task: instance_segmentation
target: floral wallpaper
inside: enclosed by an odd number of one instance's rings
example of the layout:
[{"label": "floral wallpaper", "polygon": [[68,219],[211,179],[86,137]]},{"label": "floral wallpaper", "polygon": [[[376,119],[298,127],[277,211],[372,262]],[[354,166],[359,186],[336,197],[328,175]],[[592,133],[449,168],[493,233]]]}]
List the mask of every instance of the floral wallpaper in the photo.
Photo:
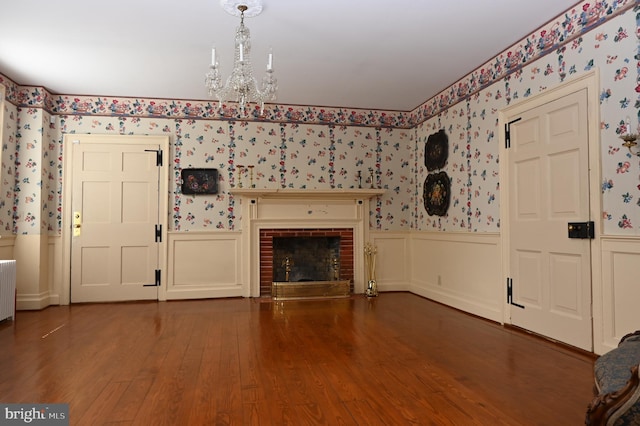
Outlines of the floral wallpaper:
[{"label": "floral wallpaper", "polygon": [[16,184],[15,178],[16,158],[16,131],[18,111],[14,105],[6,101],[0,102],[0,106],[3,110],[4,119],[2,137],[0,173],[0,235],[7,235],[13,233],[14,229],[13,219],[14,211],[14,192]]},{"label": "floral wallpaper", "polygon": [[[371,227],[379,229],[410,226],[408,220],[403,220],[402,208],[406,210],[410,202],[408,193],[404,198],[400,195],[401,183],[409,180],[408,157],[413,153],[406,137],[394,135],[401,130],[345,126],[235,121],[213,122],[191,120],[176,123],[176,136],[173,168],[176,188],[180,182],[181,168],[200,167],[213,167],[219,170],[220,192],[216,197],[185,196],[174,190],[173,230],[186,230],[208,228],[237,230],[240,225],[240,210],[236,199],[228,193],[231,188],[255,186],[261,188],[293,188],[300,189],[357,188],[359,184],[357,174],[367,177],[369,169],[373,170],[374,186],[390,190],[374,202],[376,208],[371,217]],[[361,185],[365,187],[364,177]]]},{"label": "floral wallpaper", "polygon": [[[384,195],[373,199],[370,214],[371,229],[499,232],[500,220],[498,112],[501,108],[557,85],[574,76],[598,66],[601,78],[600,115],[601,123],[603,228],[606,234],[640,235],[640,160],[622,147],[620,137],[628,120],[635,132],[638,125],[640,102],[638,96],[638,2],[613,0],[581,3],[506,50],[413,111],[403,112],[278,105],[269,105],[262,117],[257,109],[242,117],[234,104],[227,105],[218,113],[215,102],[52,95],[42,88],[19,86],[0,74],[0,82],[7,90],[3,122],[0,216],[0,233],[59,233],[63,224],[62,195],[63,134],[73,133],[132,134],[168,135],[171,143],[170,224],[173,231],[210,230],[240,230],[240,202],[229,193],[237,185],[282,188],[351,188],[359,186],[370,187],[369,177],[373,174],[374,186],[387,189]],[[423,206],[422,185],[427,174],[424,164],[424,146],[429,135],[441,129],[448,133],[450,150],[446,169],[452,184],[451,206],[446,216],[428,216]],[[189,167],[210,167],[219,169],[220,193],[209,196],[188,196],[180,193],[180,170]]]}]

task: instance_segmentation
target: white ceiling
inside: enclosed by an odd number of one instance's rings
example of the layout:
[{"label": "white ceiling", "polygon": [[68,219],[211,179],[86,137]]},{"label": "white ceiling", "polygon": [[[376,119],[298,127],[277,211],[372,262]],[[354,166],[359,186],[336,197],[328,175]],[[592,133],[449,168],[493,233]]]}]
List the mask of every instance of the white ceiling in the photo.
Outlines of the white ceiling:
[{"label": "white ceiling", "polygon": [[[252,34],[252,58],[257,78],[261,81],[269,48],[273,49],[275,70],[279,85],[277,103],[406,111],[413,109],[547,22],[577,4],[576,0],[265,0],[260,16],[244,19]],[[233,36],[240,19],[225,12],[217,0],[111,0],[107,1],[61,0],[6,0],[0,9],[0,72],[21,85],[43,86],[56,94],[208,100],[203,78],[211,59],[211,47],[215,45],[224,79],[229,75],[233,53]]]}]

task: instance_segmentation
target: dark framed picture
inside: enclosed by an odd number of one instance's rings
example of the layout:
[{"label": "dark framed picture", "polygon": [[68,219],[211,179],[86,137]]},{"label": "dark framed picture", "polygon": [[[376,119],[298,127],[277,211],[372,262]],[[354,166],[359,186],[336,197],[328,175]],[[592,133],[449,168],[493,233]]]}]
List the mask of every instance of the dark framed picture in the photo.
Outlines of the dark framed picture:
[{"label": "dark framed picture", "polygon": [[423,192],[424,205],[426,210],[429,215],[445,216],[449,208],[451,193],[451,183],[448,174],[443,171],[438,173],[432,173],[428,175],[424,183]]},{"label": "dark framed picture", "polygon": [[426,167],[428,171],[432,171],[444,168],[448,157],[448,137],[443,128],[441,130],[429,136],[426,143],[424,161]]},{"label": "dark framed picture", "polygon": [[181,170],[181,177],[182,181],[181,192],[188,195],[193,194],[218,194],[218,173],[217,169],[209,168],[191,168]]}]

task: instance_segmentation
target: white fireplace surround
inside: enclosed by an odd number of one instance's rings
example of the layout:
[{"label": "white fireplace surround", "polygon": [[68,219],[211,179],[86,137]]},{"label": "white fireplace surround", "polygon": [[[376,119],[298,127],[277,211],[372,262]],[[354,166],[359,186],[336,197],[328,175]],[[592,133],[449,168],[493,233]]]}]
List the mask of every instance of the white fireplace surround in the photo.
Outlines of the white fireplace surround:
[{"label": "white fireplace surround", "polygon": [[265,229],[353,228],[354,262],[354,293],[365,293],[364,243],[369,239],[369,206],[371,198],[382,195],[385,189],[271,189],[237,188],[230,191],[233,196],[241,199],[242,248],[241,253],[243,276],[248,278],[248,284],[244,287],[245,297],[260,297],[260,230]]}]

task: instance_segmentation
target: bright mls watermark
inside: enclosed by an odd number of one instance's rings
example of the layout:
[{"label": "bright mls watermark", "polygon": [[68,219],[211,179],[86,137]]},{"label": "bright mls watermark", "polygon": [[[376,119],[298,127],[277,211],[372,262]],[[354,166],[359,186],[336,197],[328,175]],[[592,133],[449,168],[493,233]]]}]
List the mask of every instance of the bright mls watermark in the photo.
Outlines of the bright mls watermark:
[{"label": "bright mls watermark", "polygon": [[69,426],[69,404],[0,404],[0,425],[23,425],[27,424],[31,425],[50,426]]}]

